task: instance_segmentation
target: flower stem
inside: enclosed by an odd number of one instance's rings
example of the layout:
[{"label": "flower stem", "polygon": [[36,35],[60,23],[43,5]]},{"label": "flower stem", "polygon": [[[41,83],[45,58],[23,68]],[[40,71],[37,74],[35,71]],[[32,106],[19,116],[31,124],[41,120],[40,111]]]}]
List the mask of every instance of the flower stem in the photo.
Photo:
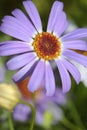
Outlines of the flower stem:
[{"label": "flower stem", "polygon": [[78,127],[71,123],[68,119],[64,118],[63,119],[61,122],[63,125],[71,130],[82,130],[82,129]]},{"label": "flower stem", "polygon": [[9,112],[8,117],[8,121],[10,130],[14,130],[13,122],[12,118],[12,114],[13,113]]},{"label": "flower stem", "polygon": [[30,125],[30,129],[28,130],[33,130],[35,120],[36,112],[35,108],[28,102],[24,101],[25,100],[20,100],[21,103],[26,105],[30,107],[32,111],[32,117]]}]

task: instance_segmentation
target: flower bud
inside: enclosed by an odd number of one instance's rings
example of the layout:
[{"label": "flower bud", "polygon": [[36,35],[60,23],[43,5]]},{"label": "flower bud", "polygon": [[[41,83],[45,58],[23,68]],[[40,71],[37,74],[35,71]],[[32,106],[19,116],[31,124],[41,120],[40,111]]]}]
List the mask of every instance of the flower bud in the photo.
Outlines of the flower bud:
[{"label": "flower bud", "polygon": [[9,110],[11,110],[18,104],[20,99],[19,98],[19,93],[16,87],[8,84],[0,84],[0,107],[3,107]]}]

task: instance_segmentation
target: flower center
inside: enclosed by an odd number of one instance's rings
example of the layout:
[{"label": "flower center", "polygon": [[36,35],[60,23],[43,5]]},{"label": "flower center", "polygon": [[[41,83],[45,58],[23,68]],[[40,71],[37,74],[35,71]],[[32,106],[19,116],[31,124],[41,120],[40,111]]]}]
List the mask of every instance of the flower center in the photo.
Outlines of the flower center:
[{"label": "flower center", "polygon": [[33,43],[34,50],[39,58],[41,58],[45,60],[52,60],[58,57],[59,55],[60,57],[61,49],[61,44],[57,37],[50,33],[46,32],[42,32],[42,33],[36,35],[36,36]]}]

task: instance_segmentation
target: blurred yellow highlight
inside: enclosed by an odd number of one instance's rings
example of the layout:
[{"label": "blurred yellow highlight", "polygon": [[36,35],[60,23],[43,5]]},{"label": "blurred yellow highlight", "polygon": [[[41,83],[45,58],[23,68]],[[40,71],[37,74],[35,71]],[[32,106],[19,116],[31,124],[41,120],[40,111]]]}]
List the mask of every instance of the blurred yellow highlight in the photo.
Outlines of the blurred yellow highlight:
[{"label": "blurred yellow highlight", "polygon": [[19,92],[16,87],[17,86],[9,85],[11,84],[6,84],[2,83],[1,85],[0,83],[0,107],[2,107],[8,110],[12,111],[14,107],[18,104],[20,100],[20,96]]}]

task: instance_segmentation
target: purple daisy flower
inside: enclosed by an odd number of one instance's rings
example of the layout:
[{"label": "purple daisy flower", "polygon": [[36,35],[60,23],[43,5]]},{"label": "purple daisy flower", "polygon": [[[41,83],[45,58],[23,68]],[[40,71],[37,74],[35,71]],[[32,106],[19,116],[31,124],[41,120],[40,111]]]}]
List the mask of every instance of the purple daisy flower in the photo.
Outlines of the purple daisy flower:
[{"label": "purple daisy flower", "polygon": [[7,66],[9,70],[18,70],[18,71],[13,77],[14,82],[18,82],[26,78],[30,73],[33,66],[33,72],[29,83],[28,84],[28,89],[32,92],[33,92],[38,89],[38,87],[42,81],[45,81],[46,95],[51,96],[55,93],[55,80],[52,68],[50,62],[50,61],[54,61],[56,64],[58,68],[60,75],[62,83],[63,92],[67,92],[70,90],[71,86],[71,81],[69,73],[73,76],[78,85],[81,79],[80,73],[75,65],[71,63],[71,60],[73,60],[83,65],[83,66],[87,66],[87,57],[77,53],[73,50],[82,50],[87,51],[87,44],[86,42],[82,40],[82,38],[87,37],[87,28],[83,28],[75,30],[67,34],[63,35],[64,31],[66,31],[66,30],[68,26],[68,22],[66,18],[66,15],[63,10],[63,3],[56,0],[53,4],[50,15],[48,20],[47,31],[48,32],[43,32],[42,27],[42,25],[40,17],[36,8],[32,1],[28,0],[23,2],[23,4],[28,15],[28,17],[19,9],[15,9],[12,13],[13,16],[5,16],[2,21],[3,22],[0,28],[1,31],[19,40],[11,41],[7,41],[0,44],[0,56],[9,56],[11,55],[16,56],[7,62]]},{"label": "purple daisy flower", "polygon": [[[63,112],[61,108],[61,105],[66,105],[67,101],[66,99],[66,95],[62,93],[63,92],[59,89],[56,89],[56,94],[55,92],[54,96],[50,97],[50,98],[45,95],[44,91],[42,91],[42,90],[35,94],[34,92],[34,97],[32,93],[32,98],[34,99],[27,100],[29,102],[33,104],[31,105],[34,105],[36,109],[36,116],[35,120],[36,124],[43,125],[44,125],[45,120],[44,119],[44,115],[47,113],[51,115],[52,117],[52,122],[53,124],[58,123],[58,121],[62,120],[63,114]],[[31,113],[31,109],[27,106],[22,104],[18,104],[15,108],[13,112],[13,116],[14,120],[19,121],[24,121],[22,122],[29,120],[31,116],[30,117]],[[57,99],[59,100],[56,100]],[[33,101],[34,100],[34,103]]]}]

